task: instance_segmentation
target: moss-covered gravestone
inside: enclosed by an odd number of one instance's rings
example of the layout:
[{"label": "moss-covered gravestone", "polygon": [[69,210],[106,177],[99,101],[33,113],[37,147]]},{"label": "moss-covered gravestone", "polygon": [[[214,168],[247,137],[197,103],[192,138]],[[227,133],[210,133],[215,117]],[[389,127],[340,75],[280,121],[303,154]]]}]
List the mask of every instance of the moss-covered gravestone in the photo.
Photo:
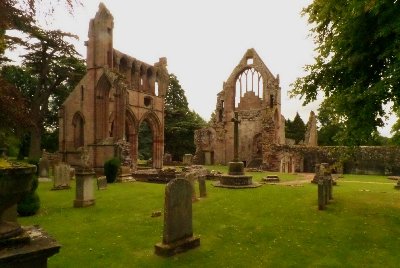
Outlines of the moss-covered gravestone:
[{"label": "moss-covered gravestone", "polygon": [[155,244],[155,254],[163,256],[171,256],[199,246],[200,244],[200,238],[193,236],[192,221],[192,187],[189,181],[180,178],[170,181],[167,185],[165,191],[164,218],[163,242]]}]

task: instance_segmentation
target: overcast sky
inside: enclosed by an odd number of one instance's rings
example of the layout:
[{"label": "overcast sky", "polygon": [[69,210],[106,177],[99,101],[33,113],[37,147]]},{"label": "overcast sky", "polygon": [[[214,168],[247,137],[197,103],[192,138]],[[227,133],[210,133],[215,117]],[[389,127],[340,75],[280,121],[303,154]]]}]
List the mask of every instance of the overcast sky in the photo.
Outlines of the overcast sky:
[{"label": "overcast sky", "polygon": [[[171,0],[128,1],[115,0],[102,0],[114,17],[114,48],[138,59],[152,64],[162,57],[168,57],[168,71],[176,75],[185,91],[190,107],[207,120],[215,108],[217,93],[222,90],[222,84],[229,76],[248,48],[254,48],[274,75],[280,74],[282,93],[282,113],[287,118],[293,119],[297,111],[306,123],[311,110],[317,111],[318,103],[313,103],[303,107],[299,99],[289,99],[287,93],[290,89],[290,85],[296,78],[304,75],[303,69],[304,65],[313,63],[314,44],[309,36],[310,27],[307,23],[306,17],[300,17],[301,10],[313,1],[309,0],[205,0],[199,1]],[[72,17],[62,8],[57,9],[50,23],[52,28],[58,28],[78,35],[80,39],[76,44],[78,51],[85,57],[87,49],[82,45],[87,38],[89,20],[95,16],[100,0],[86,0],[83,7],[77,7]],[[388,136],[390,128],[386,127],[381,133]]]}]

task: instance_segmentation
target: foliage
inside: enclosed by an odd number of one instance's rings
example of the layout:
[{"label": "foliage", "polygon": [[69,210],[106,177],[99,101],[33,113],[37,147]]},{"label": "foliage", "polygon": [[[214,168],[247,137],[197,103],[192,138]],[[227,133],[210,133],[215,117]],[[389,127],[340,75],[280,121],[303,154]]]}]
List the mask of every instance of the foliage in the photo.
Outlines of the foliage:
[{"label": "foliage", "polygon": [[295,140],[295,144],[299,144],[302,140],[303,142],[305,137],[306,126],[304,122],[301,118],[297,112],[295,116],[293,122],[289,119],[286,120],[285,125],[285,136],[286,138]]},{"label": "foliage", "polygon": [[37,176],[34,176],[34,180],[33,181],[31,190],[17,205],[17,211],[19,215],[24,217],[27,216],[31,216],[36,214],[40,208],[40,200],[39,196],[36,191],[38,187],[38,180]]},{"label": "foliage", "polygon": [[104,163],[104,173],[106,177],[107,182],[110,183],[116,182],[115,181],[118,174],[119,169],[121,165],[121,163],[119,159],[117,158],[113,158],[108,160]]},{"label": "foliage", "polygon": [[349,144],[358,145],[367,143],[373,132],[383,125],[383,120],[387,115],[384,108],[390,101],[394,103],[394,109],[399,108],[400,86],[400,3],[391,0],[373,1],[356,0],[350,1],[316,0],[303,10],[303,15],[308,15],[308,20],[312,28],[317,55],[314,64],[305,66],[305,70],[309,73],[304,77],[296,79],[291,95],[305,97],[304,104],[311,102],[317,98],[318,93],[322,92],[330,106],[334,107],[333,111],[343,126],[335,136],[340,135]]},{"label": "foliage", "polygon": [[184,89],[183,90],[175,74],[170,74],[169,85],[165,100],[165,152],[171,154],[174,161],[180,161],[185,153],[195,153],[194,134],[194,130],[204,127],[206,123],[195,111],[190,111]]},{"label": "foliage", "polygon": [[[17,45],[23,44],[25,41],[16,36],[11,36],[6,33],[6,30],[16,30],[24,33],[28,33],[37,27],[36,24],[36,20],[37,10],[40,9],[41,13],[40,12],[41,18],[44,14],[46,16],[51,14],[54,7],[54,3],[48,3],[50,2],[43,3],[43,0],[1,0],[0,4],[0,63],[3,61],[10,61],[4,55],[5,50],[14,48]],[[70,13],[72,13],[74,6],[81,4],[80,0],[64,0],[62,1],[57,1],[57,4],[64,3]],[[44,4],[40,6],[39,4]]]},{"label": "foliage", "polygon": [[[193,204],[193,234],[201,238],[201,246],[170,258],[160,258],[154,254],[154,245],[162,240],[163,226],[163,217],[150,217],[153,211],[163,211],[165,185],[138,182],[130,184],[110,184],[106,191],[96,191],[96,205],[83,210],[70,208],[75,195],[73,183],[71,191],[49,191],[53,186],[51,182],[40,182],[39,193],[42,200],[42,209],[34,217],[18,219],[23,226],[38,224],[62,245],[62,253],[57,254],[49,259],[49,267],[397,267],[400,260],[398,239],[400,232],[398,226],[400,221],[398,191],[393,188],[394,183],[383,176],[368,176],[346,175],[333,190],[334,200],[329,203],[326,211],[317,211],[317,186],[307,182],[303,187],[265,186],[250,190],[240,190],[230,191],[212,186],[210,181],[206,181],[208,197]],[[255,181],[267,175],[264,171],[250,174],[260,174]],[[300,179],[299,175],[291,175],[291,180]],[[223,172],[227,173],[227,167],[219,166]],[[279,177],[290,175],[279,173]],[[132,259],[132,251],[136,255]]]},{"label": "foliage", "polygon": [[[79,56],[74,47],[66,41],[67,38],[74,37],[70,34],[59,31],[48,31],[36,29],[31,35],[31,41],[25,44],[26,54],[21,57],[24,59],[22,67],[16,66],[4,66],[1,71],[1,75],[11,84],[15,86],[26,101],[26,112],[24,116],[29,119],[30,125],[23,129],[31,134],[29,157],[40,157],[41,136],[47,131],[51,134],[57,127],[58,122],[57,113],[59,108],[70,92],[83,76],[86,70],[84,62]],[[14,105],[12,103],[8,103],[6,107]]]},{"label": "foliage", "polygon": [[148,160],[152,158],[152,154],[153,138],[152,131],[149,125],[145,120],[144,122],[142,122],[139,128],[138,143],[138,147],[139,159],[144,160]]}]

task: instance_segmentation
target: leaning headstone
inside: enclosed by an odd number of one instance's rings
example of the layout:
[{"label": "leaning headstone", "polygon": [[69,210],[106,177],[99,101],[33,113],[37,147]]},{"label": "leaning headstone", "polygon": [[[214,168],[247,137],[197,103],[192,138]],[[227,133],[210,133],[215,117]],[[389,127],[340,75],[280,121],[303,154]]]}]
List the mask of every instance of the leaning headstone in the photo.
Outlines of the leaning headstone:
[{"label": "leaning headstone", "polygon": [[53,186],[52,190],[57,190],[70,189],[70,167],[69,165],[64,163],[60,163],[60,164],[55,166],[54,171],[54,177]]},{"label": "leaning headstone", "polygon": [[107,188],[107,181],[105,176],[101,176],[103,177],[98,177],[97,180],[97,184],[98,190],[103,190]]},{"label": "leaning headstone", "polygon": [[205,176],[202,176],[198,178],[199,186],[199,192],[200,198],[206,197],[207,195],[206,189],[206,185]]},{"label": "leaning headstone", "polygon": [[167,185],[165,191],[164,218],[164,223],[163,238],[162,242],[155,245],[155,254],[162,256],[171,256],[199,246],[200,244],[200,238],[193,236],[192,221],[192,187],[189,181],[180,178],[170,181]]}]

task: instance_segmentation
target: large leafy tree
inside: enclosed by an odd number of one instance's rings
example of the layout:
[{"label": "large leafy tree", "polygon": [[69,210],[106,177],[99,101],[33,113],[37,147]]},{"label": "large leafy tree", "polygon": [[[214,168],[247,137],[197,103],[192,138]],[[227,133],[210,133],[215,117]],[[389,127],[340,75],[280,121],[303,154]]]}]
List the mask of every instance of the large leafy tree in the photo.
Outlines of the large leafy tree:
[{"label": "large leafy tree", "polygon": [[23,56],[23,62],[21,67],[15,66],[3,66],[1,74],[6,80],[17,88],[27,101],[27,111],[26,115],[30,120],[30,124],[26,129],[30,135],[30,142],[29,157],[36,158],[40,157],[42,135],[48,132],[54,132],[57,127],[57,110],[73,88],[82,77],[85,72],[85,68],[84,61],[80,58],[73,45],[66,41],[67,37],[72,37],[70,34],[59,31],[48,31],[37,29],[31,33],[31,39],[23,45],[28,52]]},{"label": "large leafy tree", "polygon": [[194,135],[194,131],[204,126],[205,122],[196,112],[189,110],[188,103],[184,90],[179,83],[179,81],[174,74],[170,74],[169,85],[165,99],[165,152],[172,154],[173,160],[181,160],[183,155],[186,153],[195,153]]},{"label": "large leafy tree", "polygon": [[306,127],[304,121],[303,121],[298,113],[296,113],[296,115],[293,120],[287,119],[285,123],[285,134],[286,138],[292,139],[294,140],[296,144],[298,144],[302,141],[304,141]]},{"label": "large leafy tree", "polygon": [[307,75],[295,81],[292,95],[304,97],[304,105],[317,98],[318,93],[322,93],[327,100],[324,104],[329,103],[331,110],[343,124],[340,135],[346,139],[349,144],[358,145],[367,143],[379,127],[384,125],[383,120],[387,115],[383,107],[391,101],[395,110],[399,108],[400,86],[400,2],[391,0],[372,1],[358,0],[343,1],[329,0],[316,0],[303,10],[303,14],[308,15],[308,20],[311,25],[317,52],[314,64],[306,66]]}]

